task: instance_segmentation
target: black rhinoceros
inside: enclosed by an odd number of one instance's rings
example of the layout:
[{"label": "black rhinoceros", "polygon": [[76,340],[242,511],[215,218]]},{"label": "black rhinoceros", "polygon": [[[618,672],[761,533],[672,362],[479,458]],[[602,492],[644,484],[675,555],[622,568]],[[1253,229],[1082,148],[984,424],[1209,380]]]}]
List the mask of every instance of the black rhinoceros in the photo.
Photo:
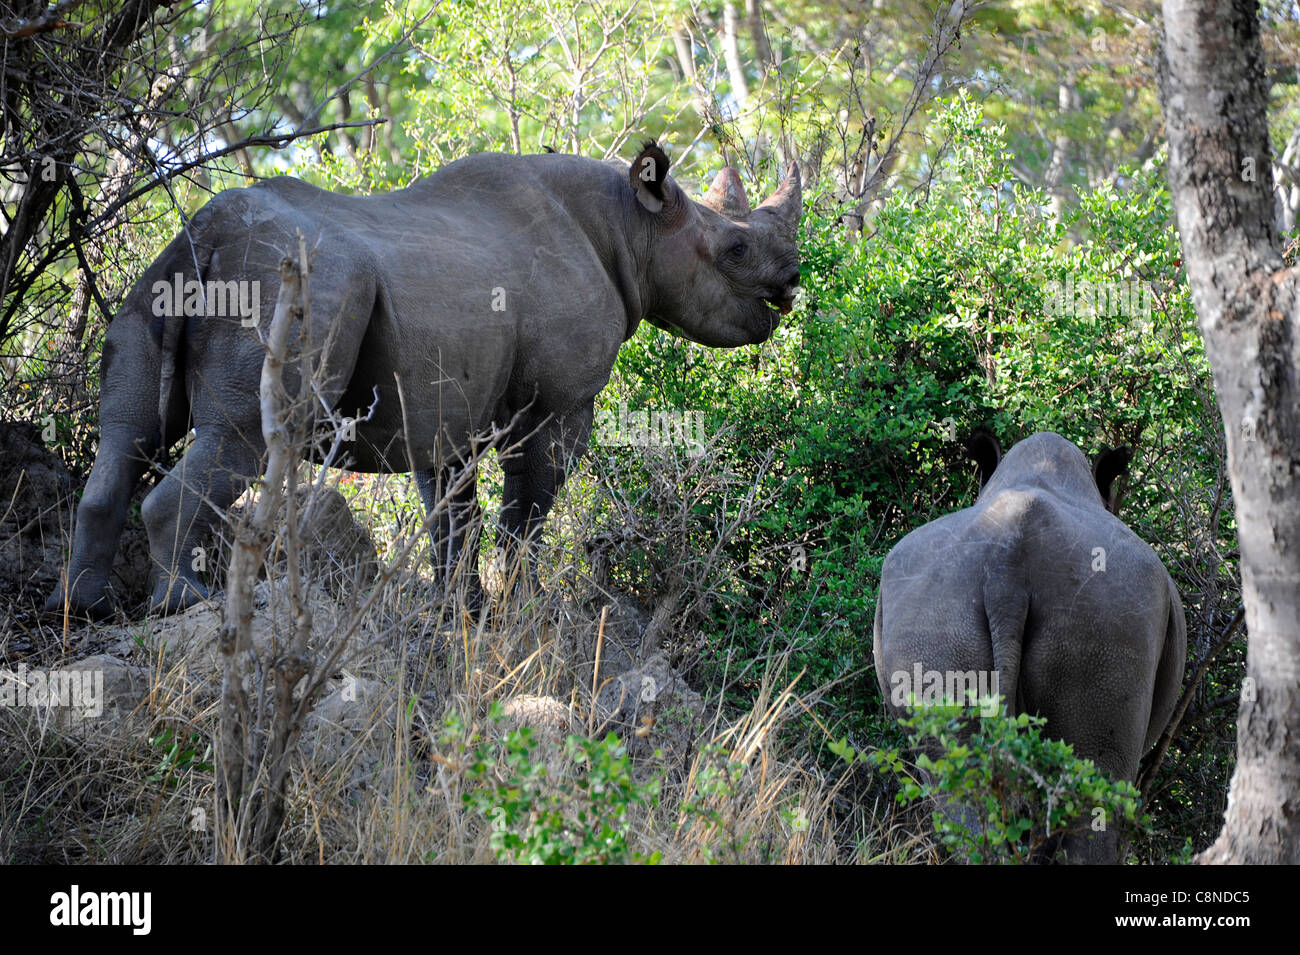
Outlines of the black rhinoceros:
[{"label": "black rhinoceros", "polygon": [[[168,611],[186,607],[206,595],[189,555],[259,469],[264,447],[257,392],[264,355],[255,322],[274,311],[280,259],[296,251],[298,230],[317,251],[311,276],[310,347],[319,348],[333,326],[321,399],[349,416],[378,404],[347,447],[348,468],[365,472],[413,472],[428,506],[464,460],[470,436],[515,421],[507,445],[523,440],[522,453],[502,461],[506,477],[501,524],[507,539],[528,541],[546,516],[569,463],[586,449],[595,397],[607,383],[617,352],[643,319],[709,346],[732,347],[765,341],[791,306],[799,276],[795,238],[802,205],[799,172],[792,164],[777,192],[751,212],[734,170],[724,169],[701,202],[691,201],[668,174],[668,159],[649,142],[630,167],[571,155],[473,154],[400,191],[363,197],[334,194],[288,176],[221,193],[200,209],[133,287],[109,327],[103,349],[99,448],[77,515],[67,577],[46,606],[95,616],[111,610],[108,575],[132,492],[149,461],[195,427],[192,446],[142,504],[157,575],[151,603]],[[449,575],[463,545],[465,524],[445,516],[435,531],[435,569]],[[473,509],[472,486],[459,503]],[[296,370],[285,377],[293,394]]]},{"label": "black rhinoceros", "polygon": [[[1134,781],[1141,759],[1167,725],[1181,689],[1187,628],[1176,585],[1154,551],[1108,509],[1112,482],[1127,466],[1127,449],[1103,452],[1092,471],[1080,449],[1057,434],[1043,431],[1018,443],[1002,458],[995,438],[978,432],[968,447],[980,466],[982,487],[975,504],[914,529],[891,550],[883,565],[876,609],[873,651],[878,682],[891,712],[902,715],[911,697],[925,704],[924,692],[951,685],[1000,693],[1009,712],[1042,715],[1050,737],[1064,740],[1116,779]],[[1112,828],[1063,845],[1072,861],[1115,861],[1116,833]]]}]

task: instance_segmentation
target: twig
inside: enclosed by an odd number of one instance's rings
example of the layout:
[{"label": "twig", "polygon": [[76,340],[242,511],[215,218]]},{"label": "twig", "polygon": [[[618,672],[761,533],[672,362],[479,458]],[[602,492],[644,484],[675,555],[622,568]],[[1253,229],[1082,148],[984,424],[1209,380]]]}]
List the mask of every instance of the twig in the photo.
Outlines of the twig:
[{"label": "twig", "polygon": [[588,726],[588,737],[594,736],[595,703],[597,695],[598,680],[604,637],[605,628],[609,610],[609,605],[607,604],[602,607],[598,630],[592,681],[592,701],[589,707]]},{"label": "twig", "polygon": [[24,19],[9,17],[0,19],[0,36],[6,39],[22,39],[60,29],[79,27],[85,25],[66,20],[64,16],[74,8],[82,4],[86,0],[62,0],[36,16]]}]

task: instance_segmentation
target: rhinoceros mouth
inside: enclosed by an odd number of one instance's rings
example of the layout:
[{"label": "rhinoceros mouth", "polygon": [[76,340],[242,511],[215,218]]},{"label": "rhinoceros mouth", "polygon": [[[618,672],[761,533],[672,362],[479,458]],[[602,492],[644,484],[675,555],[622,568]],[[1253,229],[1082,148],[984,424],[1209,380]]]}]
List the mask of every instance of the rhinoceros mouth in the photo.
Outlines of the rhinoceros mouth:
[{"label": "rhinoceros mouth", "polygon": [[779,297],[765,298],[762,300],[765,305],[783,315],[788,315],[792,309],[794,300],[794,295],[786,297]]}]

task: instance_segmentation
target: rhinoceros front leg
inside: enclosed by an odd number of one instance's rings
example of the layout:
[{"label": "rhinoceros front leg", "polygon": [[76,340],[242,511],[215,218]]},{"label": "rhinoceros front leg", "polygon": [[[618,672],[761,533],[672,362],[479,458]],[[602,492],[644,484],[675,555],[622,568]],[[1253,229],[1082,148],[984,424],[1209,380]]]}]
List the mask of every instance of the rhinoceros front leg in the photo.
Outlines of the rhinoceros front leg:
[{"label": "rhinoceros front leg", "polygon": [[200,427],[194,443],[158,486],[146,498],[141,509],[148,534],[150,550],[158,575],[151,599],[151,608],[166,613],[182,610],[207,597],[209,592],[193,568],[195,548],[203,545],[211,528],[259,472],[260,450],[252,448],[236,431],[210,427]]},{"label": "rhinoceros front leg", "polygon": [[132,494],[149,461],[149,449],[136,441],[129,433],[115,434],[109,430],[103,434],[93,467],[77,510],[72,550],[67,570],[66,588],[62,581],[46,602],[45,610],[60,613],[66,608],[74,615],[102,618],[113,612],[113,602],[109,585],[109,576]]},{"label": "rhinoceros front leg", "polygon": [[452,468],[418,471],[414,476],[427,513],[439,510],[430,529],[431,543],[431,561],[442,596],[463,587],[466,605],[474,611],[483,604],[483,592],[478,570],[478,561],[481,515],[476,492],[476,478],[472,464],[471,471],[463,487],[439,508],[448,488],[453,487],[464,470]]},{"label": "rhinoceros front leg", "polygon": [[[506,562],[506,576],[510,580],[510,562],[515,558],[528,561],[535,547],[541,529],[568,472],[587,449],[594,413],[594,402],[589,401],[585,406],[563,416],[552,418],[540,427],[519,427],[520,434],[534,432],[519,453],[502,456],[502,463],[505,479],[500,524],[499,544]],[[536,583],[535,571],[529,566],[529,578]]]}]

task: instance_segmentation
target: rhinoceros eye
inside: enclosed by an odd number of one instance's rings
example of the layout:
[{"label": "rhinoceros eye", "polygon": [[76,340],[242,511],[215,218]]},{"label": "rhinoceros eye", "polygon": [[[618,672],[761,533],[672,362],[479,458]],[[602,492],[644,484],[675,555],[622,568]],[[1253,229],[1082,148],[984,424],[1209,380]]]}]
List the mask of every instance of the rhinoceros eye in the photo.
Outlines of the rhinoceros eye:
[{"label": "rhinoceros eye", "polygon": [[728,253],[732,258],[737,259],[743,258],[749,248],[743,240],[737,240],[728,248]]}]

